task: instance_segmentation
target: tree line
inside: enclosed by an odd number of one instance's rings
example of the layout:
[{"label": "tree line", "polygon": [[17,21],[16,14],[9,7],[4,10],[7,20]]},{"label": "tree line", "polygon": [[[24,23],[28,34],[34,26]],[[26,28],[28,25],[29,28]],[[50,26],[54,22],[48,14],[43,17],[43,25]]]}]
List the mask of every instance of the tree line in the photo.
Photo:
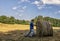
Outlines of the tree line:
[{"label": "tree line", "polygon": [[43,19],[45,21],[49,21],[52,25],[52,26],[56,27],[60,27],[60,19],[53,18],[49,17],[38,16],[34,18],[34,21],[36,24],[37,18]]},{"label": "tree line", "polygon": [[3,15],[1,16],[0,17],[0,23],[11,24],[29,24],[29,21],[22,20],[16,19],[12,16],[8,17]]},{"label": "tree line", "polygon": [[[24,24],[29,25],[29,22],[31,21],[22,20],[16,19],[12,16],[8,17],[3,15],[1,16],[0,17],[0,23],[11,24]],[[34,18],[34,20],[35,24],[38,18],[42,19],[46,21],[48,21],[52,23],[52,26],[56,27],[60,27],[60,19],[53,18],[49,17],[38,16]]]}]

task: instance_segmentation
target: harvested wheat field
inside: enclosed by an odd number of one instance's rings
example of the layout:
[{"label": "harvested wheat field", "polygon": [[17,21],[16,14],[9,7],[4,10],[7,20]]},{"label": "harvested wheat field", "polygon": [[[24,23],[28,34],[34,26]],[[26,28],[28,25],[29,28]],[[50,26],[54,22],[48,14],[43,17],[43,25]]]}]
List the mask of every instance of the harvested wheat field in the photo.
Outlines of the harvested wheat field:
[{"label": "harvested wheat field", "polygon": [[60,28],[58,27],[53,27],[54,31],[54,35],[51,37],[25,37],[23,36],[26,31],[27,33],[29,29],[29,25],[25,25],[15,24],[0,24],[0,41],[60,41]]}]

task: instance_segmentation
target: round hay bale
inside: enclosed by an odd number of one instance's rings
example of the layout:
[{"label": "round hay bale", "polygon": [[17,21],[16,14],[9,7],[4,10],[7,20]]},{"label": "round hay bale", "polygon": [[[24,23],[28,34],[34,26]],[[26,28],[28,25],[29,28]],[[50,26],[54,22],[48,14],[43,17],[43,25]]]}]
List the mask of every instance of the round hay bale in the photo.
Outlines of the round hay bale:
[{"label": "round hay bale", "polygon": [[36,35],[39,36],[49,36],[47,35],[52,36],[53,36],[53,29],[50,23],[46,21],[42,21],[44,22],[38,20],[36,23]]},{"label": "round hay bale", "polygon": [[42,22],[39,20],[37,20],[36,25],[36,36],[42,36]]},{"label": "round hay bale", "polygon": [[46,21],[43,21],[42,24],[43,25],[42,29],[43,27],[42,31],[44,36],[52,36],[53,34],[53,29],[50,23]]}]

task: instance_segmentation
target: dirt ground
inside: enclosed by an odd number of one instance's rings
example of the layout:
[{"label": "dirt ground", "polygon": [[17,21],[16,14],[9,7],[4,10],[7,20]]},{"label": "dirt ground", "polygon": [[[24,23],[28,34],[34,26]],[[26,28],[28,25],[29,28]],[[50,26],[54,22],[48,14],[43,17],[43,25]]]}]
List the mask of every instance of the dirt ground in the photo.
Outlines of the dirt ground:
[{"label": "dirt ground", "polygon": [[5,33],[1,32],[0,33],[0,41],[60,41],[60,30],[54,30],[54,32],[53,36],[45,37],[24,37],[24,33],[29,32],[25,30],[26,31],[20,30],[16,30],[14,31],[10,31]]}]

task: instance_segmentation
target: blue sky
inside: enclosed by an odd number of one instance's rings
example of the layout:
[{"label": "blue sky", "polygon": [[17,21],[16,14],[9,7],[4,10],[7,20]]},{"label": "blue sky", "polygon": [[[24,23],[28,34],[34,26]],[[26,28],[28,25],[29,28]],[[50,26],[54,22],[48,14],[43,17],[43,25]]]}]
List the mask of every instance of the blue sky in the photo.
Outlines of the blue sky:
[{"label": "blue sky", "polygon": [[34,18],[39,15],[46,16],[47,16],[60,19],[60,0],[0,0],[0,16],[3,15],[10,16],[14,16],[15,18],[23,20],[23,19],[26,20],[32,20],[30,19]]}]

